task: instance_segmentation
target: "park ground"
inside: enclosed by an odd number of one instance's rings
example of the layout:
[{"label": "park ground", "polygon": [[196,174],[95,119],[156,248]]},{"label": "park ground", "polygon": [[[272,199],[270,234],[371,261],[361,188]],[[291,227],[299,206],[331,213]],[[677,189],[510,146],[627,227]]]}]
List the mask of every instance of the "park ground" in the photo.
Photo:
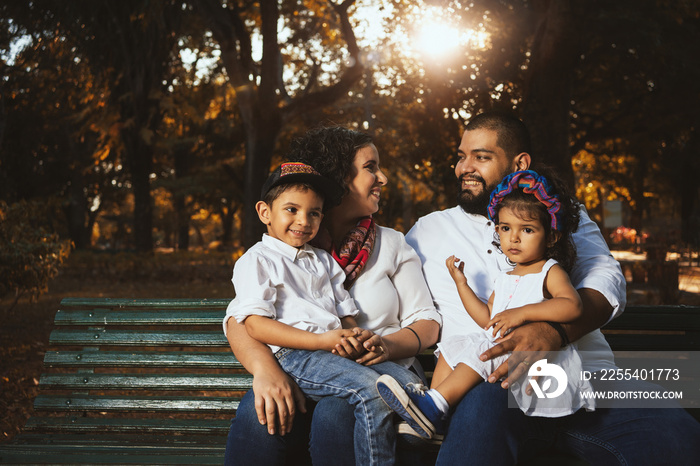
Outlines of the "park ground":
[{"label": "park ground", "polygon": [[[57,277],[51,281],[48,291],[35,300],[21,299],[12,310],[7,310],[13,301],[9,299],[0,300],[0,443],[8,442],[20,431],[26,421],[33,413],[32,403],[38,392],[38,383],[55,314],[61,300],[66,297],[161,298],[232,298],[233,289],[230,279],[234,259],[230,253],[203,252],[179,254],[157,254],[149,258],[126,254],[92,253],[75,253],[68,260]],[[681,264],[679,279],[679,304],[700,305],[700,267]],[[648,302],[657,304],[653,289],[637,290],[628,298],[636,303]],[[635,260],[634,256],[623,254],[624,260]],[[637,256],[636,260],[643,260],[643,256]]]}]

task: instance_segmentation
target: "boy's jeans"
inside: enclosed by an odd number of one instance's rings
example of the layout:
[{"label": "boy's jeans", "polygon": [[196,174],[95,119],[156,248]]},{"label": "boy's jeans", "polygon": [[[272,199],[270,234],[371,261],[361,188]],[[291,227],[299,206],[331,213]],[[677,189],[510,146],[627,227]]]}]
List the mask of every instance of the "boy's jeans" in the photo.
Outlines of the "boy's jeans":
[{"label": "boy's jeans", "polygon": [[[412,373],[391,362],[386,362],[368,367],[325,351],[308,351],[283,348],[275,354],[281,366],[295,381],[307,397],[317,400],[328,395],[345,399],[354,407],[355,420],[354,439],[355,457],[357,464],[377,465],[394,464],[396,437],[392,422],[393,412],[384,402],[378,394],[375,384],[379,375],[386,373],[393,375],[399,370],[406,373],[406,377],[412,377]],[[414,380],[398,380],[402,382]]]}]

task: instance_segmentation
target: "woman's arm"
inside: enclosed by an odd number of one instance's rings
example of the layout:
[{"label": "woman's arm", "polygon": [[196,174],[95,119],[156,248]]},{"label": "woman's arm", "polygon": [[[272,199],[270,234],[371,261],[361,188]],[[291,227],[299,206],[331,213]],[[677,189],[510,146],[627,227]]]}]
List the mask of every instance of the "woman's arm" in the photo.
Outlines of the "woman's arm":
[{"label": "woman's arm", "polygon": [[406,327],[398,331],[382,337],[387,349],[390,359],[402,359],[415,356],[423,350],[431,346],[437,341],[439,334],[440,326],[437,322],[430,320],[419,320]]},{"label": "woman's arm", "polygon": [[268,346],[250,337],[244,325],[238,323],[235,318],[229,318],[227,322],[227,338],[234,354],[238,360],[253,377],[253,389],[255,396],[255,408],[260,424],[268,426],[268,431],[271,435],[277,433],[284,435],[291,431],[294,417],[297,409],[303,413],[306,413],[305,397],[299,388],[282,369]]}]

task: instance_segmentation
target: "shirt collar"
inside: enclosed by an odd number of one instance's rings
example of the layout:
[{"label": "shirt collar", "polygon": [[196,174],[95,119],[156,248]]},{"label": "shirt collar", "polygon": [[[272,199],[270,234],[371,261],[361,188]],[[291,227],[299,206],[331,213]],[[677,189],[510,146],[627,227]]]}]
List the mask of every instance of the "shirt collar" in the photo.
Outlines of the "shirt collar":
[{"label": "shirt collar", "polygon": [[471,219],[471,220],[484,225],[493,225],[494,222],[490,221],[487,217],[483,215],[467,213],[462,207],[458,206],[457,205],[457,209],[464,215]]},{"label": "shirt collar", "polygon": [[316,256],[315,252],[313,248],[307,244],[304,244],[300,249],[289,245],[284,242],[265,233],[262,238],[262,241],[265,246],[274,250],[293,261],[304,255]]}]

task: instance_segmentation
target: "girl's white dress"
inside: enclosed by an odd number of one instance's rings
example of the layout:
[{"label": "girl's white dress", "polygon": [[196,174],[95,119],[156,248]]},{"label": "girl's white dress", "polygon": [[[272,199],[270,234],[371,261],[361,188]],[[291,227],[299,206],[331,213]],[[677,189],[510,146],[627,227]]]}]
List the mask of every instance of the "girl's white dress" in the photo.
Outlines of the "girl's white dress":
[{"label": "girl's white dress", "polygon": [[[536,391],[530,396],[525,393],[526,384],[530,383],[530,374],[534,375],[538,368],[534,360],[528,375],[509,387],[521,410],[527,415],[546,417],[559,417],[572,414],[582,407],[589,411],[594,411],[595,403],[592,397],[584,397],[582,393],[593,394],[590,382],[581,378],[582,364],[575,342],[566,347],[547,356],[547,367],[543,368],[543,363],[539,364],[539,369],[546,371],[548,367],[558,377],[550,376],[540,377],[536,383],[543,398],[538,397]],[[521,276],[513,275],[503,272],[496,278],[492,316],[504,310],[544,301],[543,291],[544,281],[549,269],[558,262],[550,258],[545,264],[540,272]],[[510,356],[504,355],[488,361],[481,361],[478,356],[495,344],[491,329],[480,333],[451,337],[438,344],[438,350],[450,367],[454,368],[458,363],[463,363],[471,367],[485,379]],[[562,393],[552,397],[546,397],[560,391],[559,380],[567,384]]]}]

